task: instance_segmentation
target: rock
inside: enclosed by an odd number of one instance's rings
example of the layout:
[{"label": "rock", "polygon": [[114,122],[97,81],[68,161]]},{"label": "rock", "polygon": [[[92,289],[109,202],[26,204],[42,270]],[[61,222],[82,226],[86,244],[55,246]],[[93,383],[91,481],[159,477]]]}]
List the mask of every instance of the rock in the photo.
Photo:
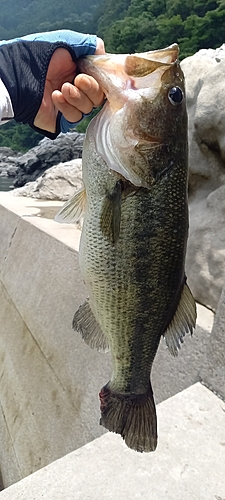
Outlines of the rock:
[{"label": "rock", "polygon": [[0,166],[0,176],[7,176],[7,172],[8,164],[4,162],[2,162]]},{"label": "rock", "polygon": [[11,177],[12,175],[14,178],[17,165],[17,159],[19,155],[19,154],[8,147],[0,147],[0,176],[7,176]]},{"label": "rock", "polygon": [[22,187],[13,190],[15,196],[25,196],[34,198],[38,198],[50,200],[66,200],[72,196],[82,185],[82,159],[75,159],[68,162],[62,163],[50,168],[39,177],[36,181],[28,183]]},{"label": "rock", "polygon": [[15,151],[8,147],[0,147],[0,162],[1,160],[1,159],[9,156],[13,156],[13,157],[17,155],[17,153]]},{"label": "rock", "polygon": [[225,280],[225,272],[224,268],[225,256],[225,184],[204,197],[200,197],[199,191],[198,196],[194,196],[190,203],[190,224],[186,263],[186,269],[189,285],[196,299],[201,303],[214,310],[216,309]]},{"label": "rock", "polygon": [[14,178],[16,174],[17,170],[18,166],[17,168],[17,163],[15,159],[14,158],[14,162],[12,158],[13,157],[8,157],[8,163],[6,171],[8,177],[12,177]]},{"label": "rock", "polygon": [[225,287],[224,287],[221,294],[210,338],[204,362],[201,369],[200,376],[206,386],[208,387],[221,397],[225,401]]},{"label": "rock", "polygon": [[181,62],[186,81],[187,104],[189,123],[189,191],[190,225],[187,253],[186,268],[188,282],[197,301],[211,308],[216,309],[225,280],[225,207],[224,203],[225,189],[225,104],[222,97],[225,91],[225,44],[218,49],[202,50]]},{"label": "rock", "polygon": [[28,182],[36,180],[41,175],[49,168],[62,162],[66,162],[76,158],[81,158],[84,134],[79,134],[75,132],[65,134],[61,134],[53,141],[47,138],[45,138],[39,142],[39,144],[17,159],[17,165],[16,178],[14,184],[15,187],[20,187]]}]

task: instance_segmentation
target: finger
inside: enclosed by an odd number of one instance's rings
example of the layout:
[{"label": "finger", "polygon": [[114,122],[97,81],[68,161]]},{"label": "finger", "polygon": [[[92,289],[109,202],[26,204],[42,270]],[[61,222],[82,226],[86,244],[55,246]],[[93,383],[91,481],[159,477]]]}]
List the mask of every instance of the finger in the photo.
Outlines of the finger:
[{"label": "finger", "polygon": [[102,104],[105,96],[99,84],[92,76],[84,74],[80,74],[78,75],[77,75],[74,81],[75,87],[79,89],[82,93],[86,95],[88,98],[93,104],[96,107]]},{"label": "finger", "polygon": [[66,100],[63,95],[60,91],[57,90],[52,93],[52,99],[53,103],[57,110],[61,112],[66,119],[67,120],[72,123],[76,123],[82,119],[82,111],[81,111],[66,101]]},{"label": "finger", "polygon": [[82,112],[82,113],[87,114],[91,112],[93,108],[93,104],[91,100],[78,88],[77,87],[67,83],[62,86],[61,92],[65,100],[68,104]]},{"label": "finger", "polygon": [[98,55],[106,54],[105,53],[105,48],[103,40],[101,38],[97,37],[97,41],[95,54]]}]

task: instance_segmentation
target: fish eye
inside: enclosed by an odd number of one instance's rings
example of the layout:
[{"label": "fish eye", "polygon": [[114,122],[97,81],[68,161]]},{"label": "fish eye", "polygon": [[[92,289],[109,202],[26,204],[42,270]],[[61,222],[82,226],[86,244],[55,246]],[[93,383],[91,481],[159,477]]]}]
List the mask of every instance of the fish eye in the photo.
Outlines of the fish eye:
[{"label": "fish eye", "polygon": [[168,98],[170,102],[173,106],[177,106],[181,104],[183,100],[184,96],[182,91],[178,86],[170,88],[170,89],[168,93]]}]

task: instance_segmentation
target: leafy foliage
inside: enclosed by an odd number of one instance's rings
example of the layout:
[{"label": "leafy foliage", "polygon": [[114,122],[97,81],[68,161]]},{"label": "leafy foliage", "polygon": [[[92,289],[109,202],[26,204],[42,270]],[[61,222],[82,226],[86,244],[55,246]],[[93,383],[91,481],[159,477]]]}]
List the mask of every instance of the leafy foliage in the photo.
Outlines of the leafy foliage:
[{"label": "leafy foliage", "polygon": [[15,10],[15,0],[1,0],[0,21],[0,39],[8,39],[28,34],[43,31],[48,31],[58,29],[72,29],[77,31],[86,32],[88,24],[92,18],[92,14],[96,8],[103,0],[63,0],[50,0],[46,2],[46,0],[16,0],[16,13]]},{"label": "leafy foliage", "polygon": [[[9,39],[25,35],[31,33],[56,30],[61,29],[70,29],[86,33],[89,32],[89,25],[92,19],[93,13],[103,0],[63,0],[49,0],[47,3],[46,0],[17,0],[16,5],[16,16],[15,13],[15,0],[1,0],[0,19],[0,40]],[[7,146],[17,151],[23,152],[35,146],[44,137],[37,133],[28,126],[11,121],[0,127],[0,147]],[[87,125],[84,123],[81,128],[85,131]]]},{"label": "leafy foliage", "polygon": [[37,145],[37,144],[43,137],[42,135],[37,133],[33,130],[27,125],[19,124],[13,121],[9,121],[4,126],[0,126],[0,147],[5,147],[3,146],[9,147],[13,149],[22,153],[28,150]]},{"label": "leafy foliage", "polygon": [[[31,33],[65,28],[79,31],[96,33],[103,38],[108,52],[125,53],[153,50],[167,46],[175,42],[179,43],[181,59],[190,55],[202,48],[215,48],[221,45],[224,41],[225,11],[225,0],[104,0],[63,0],[47,0],[17,0],[16,15],[15,17],[15,0],[1,0],[0,23],[0,39],[7,39]],[[0,146],[6,145],[21,151],[31,148],[43,137],[26,126],[10,123],[0,128]],[[78,131],[84,131],[90,119],[86,119],[78,127]]]},{"label": "leafy foliage", "polygon": [[[224,41],[225,0],[172,0],[131,0],[127,3],[120,0],[107,0],[104,4],[105,9],[94,27],[100,36],[104,38],[107,51],[120,52],[129,52],[151,50],[170,45],[172,43],[177,42],[180,47],[180,53],[181,59],[192,54],[201,48],[215,48],[221,45]],[[125,6],[121,16],[118,18],[118,9],[121,13],[121,3]],[[108,14],[110,10],[110,17]]]}]

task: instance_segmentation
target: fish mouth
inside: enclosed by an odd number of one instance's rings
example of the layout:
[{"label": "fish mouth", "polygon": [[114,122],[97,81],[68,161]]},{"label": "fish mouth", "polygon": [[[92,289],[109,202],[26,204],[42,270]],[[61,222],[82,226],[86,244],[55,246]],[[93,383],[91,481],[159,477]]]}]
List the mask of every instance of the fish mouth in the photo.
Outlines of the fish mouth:
[{"label": "fish mouth", "polygon": [[122,72],[129,76],[138,77],[146,76],[148,74],[156,70],[158,67],[172,65],[178,60],[179,48],[177,44],[173,44],[163,49],[140,53],[128,54],[109,54],[93,56],[87,56],[86,60],[92,61],[95,66],[105,70],[114,72],[120,68]]},{"label": "fish mouth", "polygon": [[[179,49],[177,43],[166,48],[158,50],[132,54],[110,54],[91,56],[78,60],[78,67],[80,71],[94,77],[106,95],[107,101],[101,112],[95,119],[89,129],[94,141],[97,152],[111,170],[119,174],[135,186],[139,187],[150,188],[153,182],[152,167],[149,163],[149,158],[160,156],[160,152],[164,147],[163,143],[165,139],[162,131],[160,113],[158,113],[158,106],[164,106],[164,95],[167,95],[167,82],[173,81],[175,75],[179,76],[179,68],[178,59]],[[168,71],[168,75],[164,74]]]},{"label": "fish mouth", "polygon": [[163,74],[169,67],[175,65],[177,61],[179,52],[179,48],[177,44],[173,44],[163,49],[140,53],[128,54],[111,54],[88,56],[82,59],[78,60],[78,67],[80,72],[86,73],[94,77],[101,86],[107,97],[110,101],[110,95],[113,86],[117,95],[117,89],[122,90],[132,89],[137,90],[151,87],[157,89]]}]

